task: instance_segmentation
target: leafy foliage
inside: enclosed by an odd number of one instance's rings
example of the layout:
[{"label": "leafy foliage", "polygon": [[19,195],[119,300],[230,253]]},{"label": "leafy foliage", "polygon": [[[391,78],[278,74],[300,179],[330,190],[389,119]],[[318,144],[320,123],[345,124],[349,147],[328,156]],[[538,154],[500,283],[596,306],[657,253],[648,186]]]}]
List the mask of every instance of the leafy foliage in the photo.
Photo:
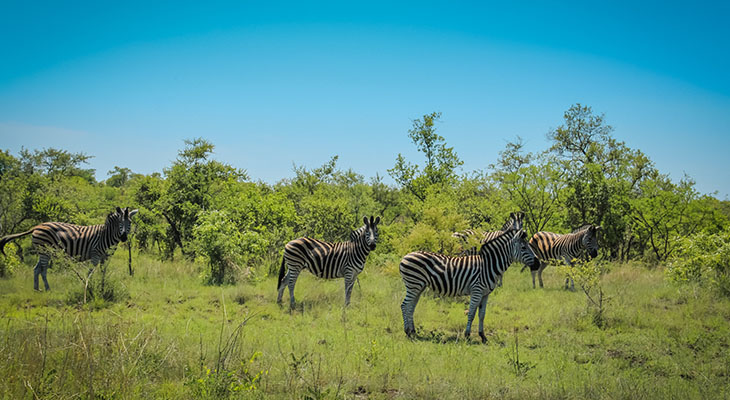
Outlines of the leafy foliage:
[{"label": "leafy foliage", "polygon": [[703,232],[676,240],[677,249],[670,261],[666,273],[669,279],[674,282],[681,283],[693,282],[717,287],[724,294],[730,296],[730,232],[725,231],[717,234],[710,234]]}]

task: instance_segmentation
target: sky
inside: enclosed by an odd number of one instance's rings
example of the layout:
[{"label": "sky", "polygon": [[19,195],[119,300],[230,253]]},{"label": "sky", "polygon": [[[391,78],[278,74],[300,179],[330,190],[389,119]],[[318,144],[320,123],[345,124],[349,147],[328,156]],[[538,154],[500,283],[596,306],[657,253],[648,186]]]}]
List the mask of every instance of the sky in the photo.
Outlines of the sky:
[{"label": "sky", "polygon": [[117,165],[142,174],[161,172],[173,162],[187,139],[202,137],[215,144],[214,158],[247,171],[252,179],[271,183],[294,176],[293,165],[316,168],[338,154],[338,166],[371,177],[379,175],[392,182],[387,173],[400,153],[415,164],[424,161],[407,135],[413,120],[437,110],[443,115],[436,129],[464,162],[463,171],[487,170],[507,143],[521,136],[530,152],[549,148],[546,133],[562,124],[563,113],[574,104],[588,105],[614,128],[613,137],[643,152],[676,181],[688,174],[700,192],[726,199],[730,197],[730,169],[724,165],[730,141],[730,3],[697,1],[528,2],[281,2],[215,1],[37,2],[0,0],[0,148],[17,155],[20,149],[58,148],[93,156],[87,167],[94,168],[100,181]]}]

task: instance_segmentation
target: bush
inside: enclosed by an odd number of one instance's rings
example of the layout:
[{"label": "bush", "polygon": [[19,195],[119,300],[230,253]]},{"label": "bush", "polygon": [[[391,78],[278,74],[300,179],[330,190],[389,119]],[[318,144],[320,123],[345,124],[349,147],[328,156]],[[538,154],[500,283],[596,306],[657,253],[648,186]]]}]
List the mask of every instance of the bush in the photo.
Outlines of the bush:
[{"label": "bush", "polygon": [[241,255],[241,249],[244,243],[244,237],[225,211],[202,211],[198,217],[199,224],[193,229],[194,239],[194,245],[200,261],[209,266],[210,270],[204,270],[202,276],[206,283],[219,285],[225,282],[235,283],[234,269],[240,269]]},{"label": "bush", "polygon": [[670,260],[666,273],[669,280],[676,283],[685,283],[694,282],[699,284],[712,286],[718,288],[725,296],[730,296],[730,232],[725,231],[715,234],[699,233],[691,236],[678,239],[677,249]]},{"label": "bush", "polygon": [[5,249],[5,257],[0,258],[0,278],[12,275],[15,270],[21,263],[19,259],[16,254],[17,245],[12,243],[7,243]]}]

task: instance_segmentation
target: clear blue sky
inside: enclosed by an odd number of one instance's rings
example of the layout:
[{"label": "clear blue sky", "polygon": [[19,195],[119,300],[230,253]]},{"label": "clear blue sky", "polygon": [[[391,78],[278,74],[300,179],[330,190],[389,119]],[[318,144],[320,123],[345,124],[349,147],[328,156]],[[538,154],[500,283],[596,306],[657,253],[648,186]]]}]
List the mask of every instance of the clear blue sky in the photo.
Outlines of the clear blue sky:
[{"label": "clear blue sky", "polygon": [[341,168],[351,168],[365,176],[386,175],[400,152],[413,161],[422,161],[406,135],[412,120],[435,110],[444,113],[439,131],[465,162],[464,171],[488,168],[507,141],[521,135],[531,151],[547,148],[546,132],[562,123],[562,113],[574,103],[589,105],[615,128],[614,136],[649,155],[661,170],[678,180],[687,172],[703,193],[717,192],[720,199],[730,196],[730,170],[725,163],[730,143],[730,2],[452,2],[248,2],[56,2],[2,1],[0,11],[0,147],[16,154],[19,149],[62,148],[95,156],[90,165],[101,180],[117,164],[141,173],[160,172],[173,161],[185,138],[204,137],[216,145],[215,158],[248,171],[253,179],[274,182],[293,175],[292,164],[316,168],[337,153]]}]

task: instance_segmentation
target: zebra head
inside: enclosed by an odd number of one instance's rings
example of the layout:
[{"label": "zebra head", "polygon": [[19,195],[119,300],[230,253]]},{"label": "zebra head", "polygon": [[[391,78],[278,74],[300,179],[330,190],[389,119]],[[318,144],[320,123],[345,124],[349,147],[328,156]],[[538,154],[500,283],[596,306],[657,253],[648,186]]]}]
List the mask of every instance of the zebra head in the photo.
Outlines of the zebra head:
[{"label": "zebra head", "polygon": [[117,236],[122,242],[126,241],[131,230],[131,218],[139,211],[136,209],[130,211],[128,206],[124,209],[117,207],[115,213],[111,213],[107,218],[107,224],[116,225],[115,231]]},{"label": "zebra head", "polygon": [[512,255],[513,261],[517,261],[521,262],[532,269],[536,269],[539,268],[539,260],[534,252],[533,248],[529,245],[527,235],[525,231],[520,229],[516,230],[511,240]]},{"label": "zebra head", "polygon": [[597,242],[598,231],[602,229],[601,226],[595,226],[591,225],[586,229],[581,241],[583,246],[587,251],[590,258],[595,258],[598,254],[598,240]]},{"label": "zebra head", "polygon": [[377,226],[380,221],[380,217],[375,217],[371,216],[369,221],[367,217],[363,217],[363,221],[365,225],[353,233],[354,236],[358,232],[361,239],[366,247],[371,251],[375,250],[378,238],[378,230]]},{"label": "zebra head", "polygon": [[511,229],[515,230],[519,230],[523,229],[523,222],[525,213],[521,211],[516,212],[510,212],[510,218],[506,221],[501,230],[504,231]]}]

